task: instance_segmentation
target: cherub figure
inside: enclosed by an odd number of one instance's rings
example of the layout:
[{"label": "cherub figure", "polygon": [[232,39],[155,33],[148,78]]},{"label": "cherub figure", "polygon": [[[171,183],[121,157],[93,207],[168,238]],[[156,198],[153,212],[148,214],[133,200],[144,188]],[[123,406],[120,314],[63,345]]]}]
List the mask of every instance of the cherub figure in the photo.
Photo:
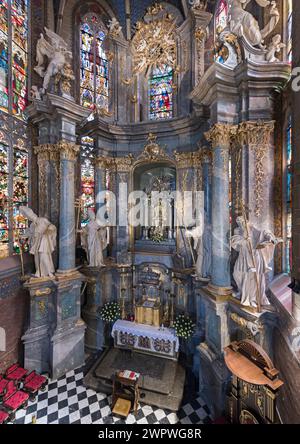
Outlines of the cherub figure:
[{"label": "cherub figure", "polygon": [[281,61],[275,56],[275,54],[280,52],[282,48],[283,48],[286,46],[285,44],[281,42],[281,35],[279,34],[275,34],[277,35],[273,36],[272,40],[268,48],[268,52],[266,56],[266,60],[271,63],[277,62]]},{"label": "cherub figure", "polygon": [[122,28],[122,27],[118,21],[114,16],[109,22],[108,25],[109,30],[109,34],[114,37],[116,37],[120,35]]}]

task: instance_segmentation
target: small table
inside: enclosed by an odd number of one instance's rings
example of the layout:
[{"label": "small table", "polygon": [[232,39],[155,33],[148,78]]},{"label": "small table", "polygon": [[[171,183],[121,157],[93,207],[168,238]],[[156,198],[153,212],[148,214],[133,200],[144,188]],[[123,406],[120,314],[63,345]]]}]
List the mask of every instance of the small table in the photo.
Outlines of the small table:
[{"label": "small table", "polygon": [[137,414],[138,405],[139,401],[139,373],[131,372],[133,371],[121,371],[116,373],[113,380],[112,408],[112,413],[116,414],[123,417],[127,417],[130,411],[133,410],[135,415]]}]

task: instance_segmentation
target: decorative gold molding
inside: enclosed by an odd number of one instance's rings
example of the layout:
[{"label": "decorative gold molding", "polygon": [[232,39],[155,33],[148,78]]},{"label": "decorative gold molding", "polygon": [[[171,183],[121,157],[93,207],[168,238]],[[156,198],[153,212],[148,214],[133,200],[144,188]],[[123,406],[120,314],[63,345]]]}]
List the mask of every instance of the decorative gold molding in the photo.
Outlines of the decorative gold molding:
[{"label": "decorative gold molding", "polygon": [[132,155],[127,155],[129,156],[116,158],[115,157],[114,161],[116,168],[117,171],[120,172],[130,172],[131,169],[134,162],[133,159]]},{"label": "decorative gold molding", "polygon": [[146,145],[145,145],[143,153],[138,157],[138,161],[143,160],[153,161],[166,160],[173,160],[166,152],[164,147],[160,146],[157,142],[157,137],[153,133],[149,133]]},{"label": "decorative gold molding", "polygon": [[109,158],[108,158],[104,156],[99,156],[95,158],[93,162],[94,167],[99,169],[103,169],[103,170],[107,169],[108,161]]},{"label": "decorative gold molding", "polygon": [[236,133],[237,129],[236,125],[221,123],[216,123],[210,130],[204,134],[206,138],[211,144],[213,149],[220,148],[229,150],[232,140]]},{"label": "decorative gold molding", "polygon": [[37,155],[38,159],[38,163],[45,161],[53,160],[54,161],[58,161],[59,159],[59,149],[57,145],[55,144],[43,144],[38,146],[34,147],[34,151],[35,155]]},{"label": "decorative gold molding", "polygon": [[136,25],[136,32],[131,43],[131,47],[133,58],[133,74],[142,73],[156,67],[163,68],[166,64],[176,70],[177,61],[175,33],[176,26],[176,22],[173,16],[164,9],[163,5],[155,5],[148,10],[146,15],[142,21],[138,21]]},{"label": "decorative gold molding", "polygon": [[61,160],[65,160],[74,161],[77,159],[77,155],[79,154],[80,150],[80,146],[74,143],[66,141],[59,141],[57,144],[58,150],[59,148],[60,156]]},{"label": "decorative gold molding", "polygon": [[247,145],[254,154],[255,160],[255,183],[254,190],[256,206],[255,209],[255,213],[256,217],[261,216],[262,203],[264,199],[263,194],[265,183],[265,158],[270,148],[271,134],[274,132],[275,122],[271,121],[266,122],[262,121],[247,121],[249,122],[244,122],[239,125],[237,133],[237,140],[240,145]]},{"label": "decorative gold molding", "polygon": [[177,167],[181,169],[194,167],[193,166],[194,164],[194,153],[192,152],[182,152],[174,151],[174,156],[176,161]]},{"label": "decorative gold molding", "polygon": [[175,150],[174,152],[174,156],[176,161],[177,167],[181,169],[188,168],[193,168],[191,167],[197,168],[201,166],[204,162],[210,163],[212,158],[212,151],[205,147],[201,147],[198,151],[190,152],[179,152]]}]

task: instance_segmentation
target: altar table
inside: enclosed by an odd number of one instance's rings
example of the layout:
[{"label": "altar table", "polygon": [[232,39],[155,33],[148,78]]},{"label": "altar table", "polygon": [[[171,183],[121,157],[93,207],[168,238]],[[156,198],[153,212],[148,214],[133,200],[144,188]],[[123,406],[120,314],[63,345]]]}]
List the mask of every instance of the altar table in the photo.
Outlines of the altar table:
[{"label": "altar table", "polygon": [[170,359],[177,360],[179,348],[179,340],[175,333],[174,329],[167,328],[161,329],[157,327],[122,320],[118,320],[113,326],[112,331],[112,335],[114,339],[114,347],[119,348],[130,349],[135,351],[152,354],[158,356],[163,356]]}]

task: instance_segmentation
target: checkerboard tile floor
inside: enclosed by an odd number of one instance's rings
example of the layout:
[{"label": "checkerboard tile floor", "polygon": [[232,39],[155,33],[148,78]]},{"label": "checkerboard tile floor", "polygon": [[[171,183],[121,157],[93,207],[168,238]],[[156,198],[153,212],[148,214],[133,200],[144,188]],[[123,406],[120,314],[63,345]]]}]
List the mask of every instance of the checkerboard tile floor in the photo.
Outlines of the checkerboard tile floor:
[{"label": "checkerboard tile floor", "polygon": [[104,394],[94,392],[93,390],[87,389],[83,386],[83,369],[78,369],[68,373],[63,377],[56,381],[50,381],[44,392],[40,392],[35,401],[29,402],[27,410],[19,410],[16,414],[15,424],[25,424],[32,423],[34,416],[37,424],[130,424],[134,423],[143,424],[201,424],[211,422],[210,411],[200,398],[195,399],[186,404],[176,413],[142,404],[141,403],[136,416],[130,414],[126,420],[122,420],[112,415],[110,407],[111,397]]}]

